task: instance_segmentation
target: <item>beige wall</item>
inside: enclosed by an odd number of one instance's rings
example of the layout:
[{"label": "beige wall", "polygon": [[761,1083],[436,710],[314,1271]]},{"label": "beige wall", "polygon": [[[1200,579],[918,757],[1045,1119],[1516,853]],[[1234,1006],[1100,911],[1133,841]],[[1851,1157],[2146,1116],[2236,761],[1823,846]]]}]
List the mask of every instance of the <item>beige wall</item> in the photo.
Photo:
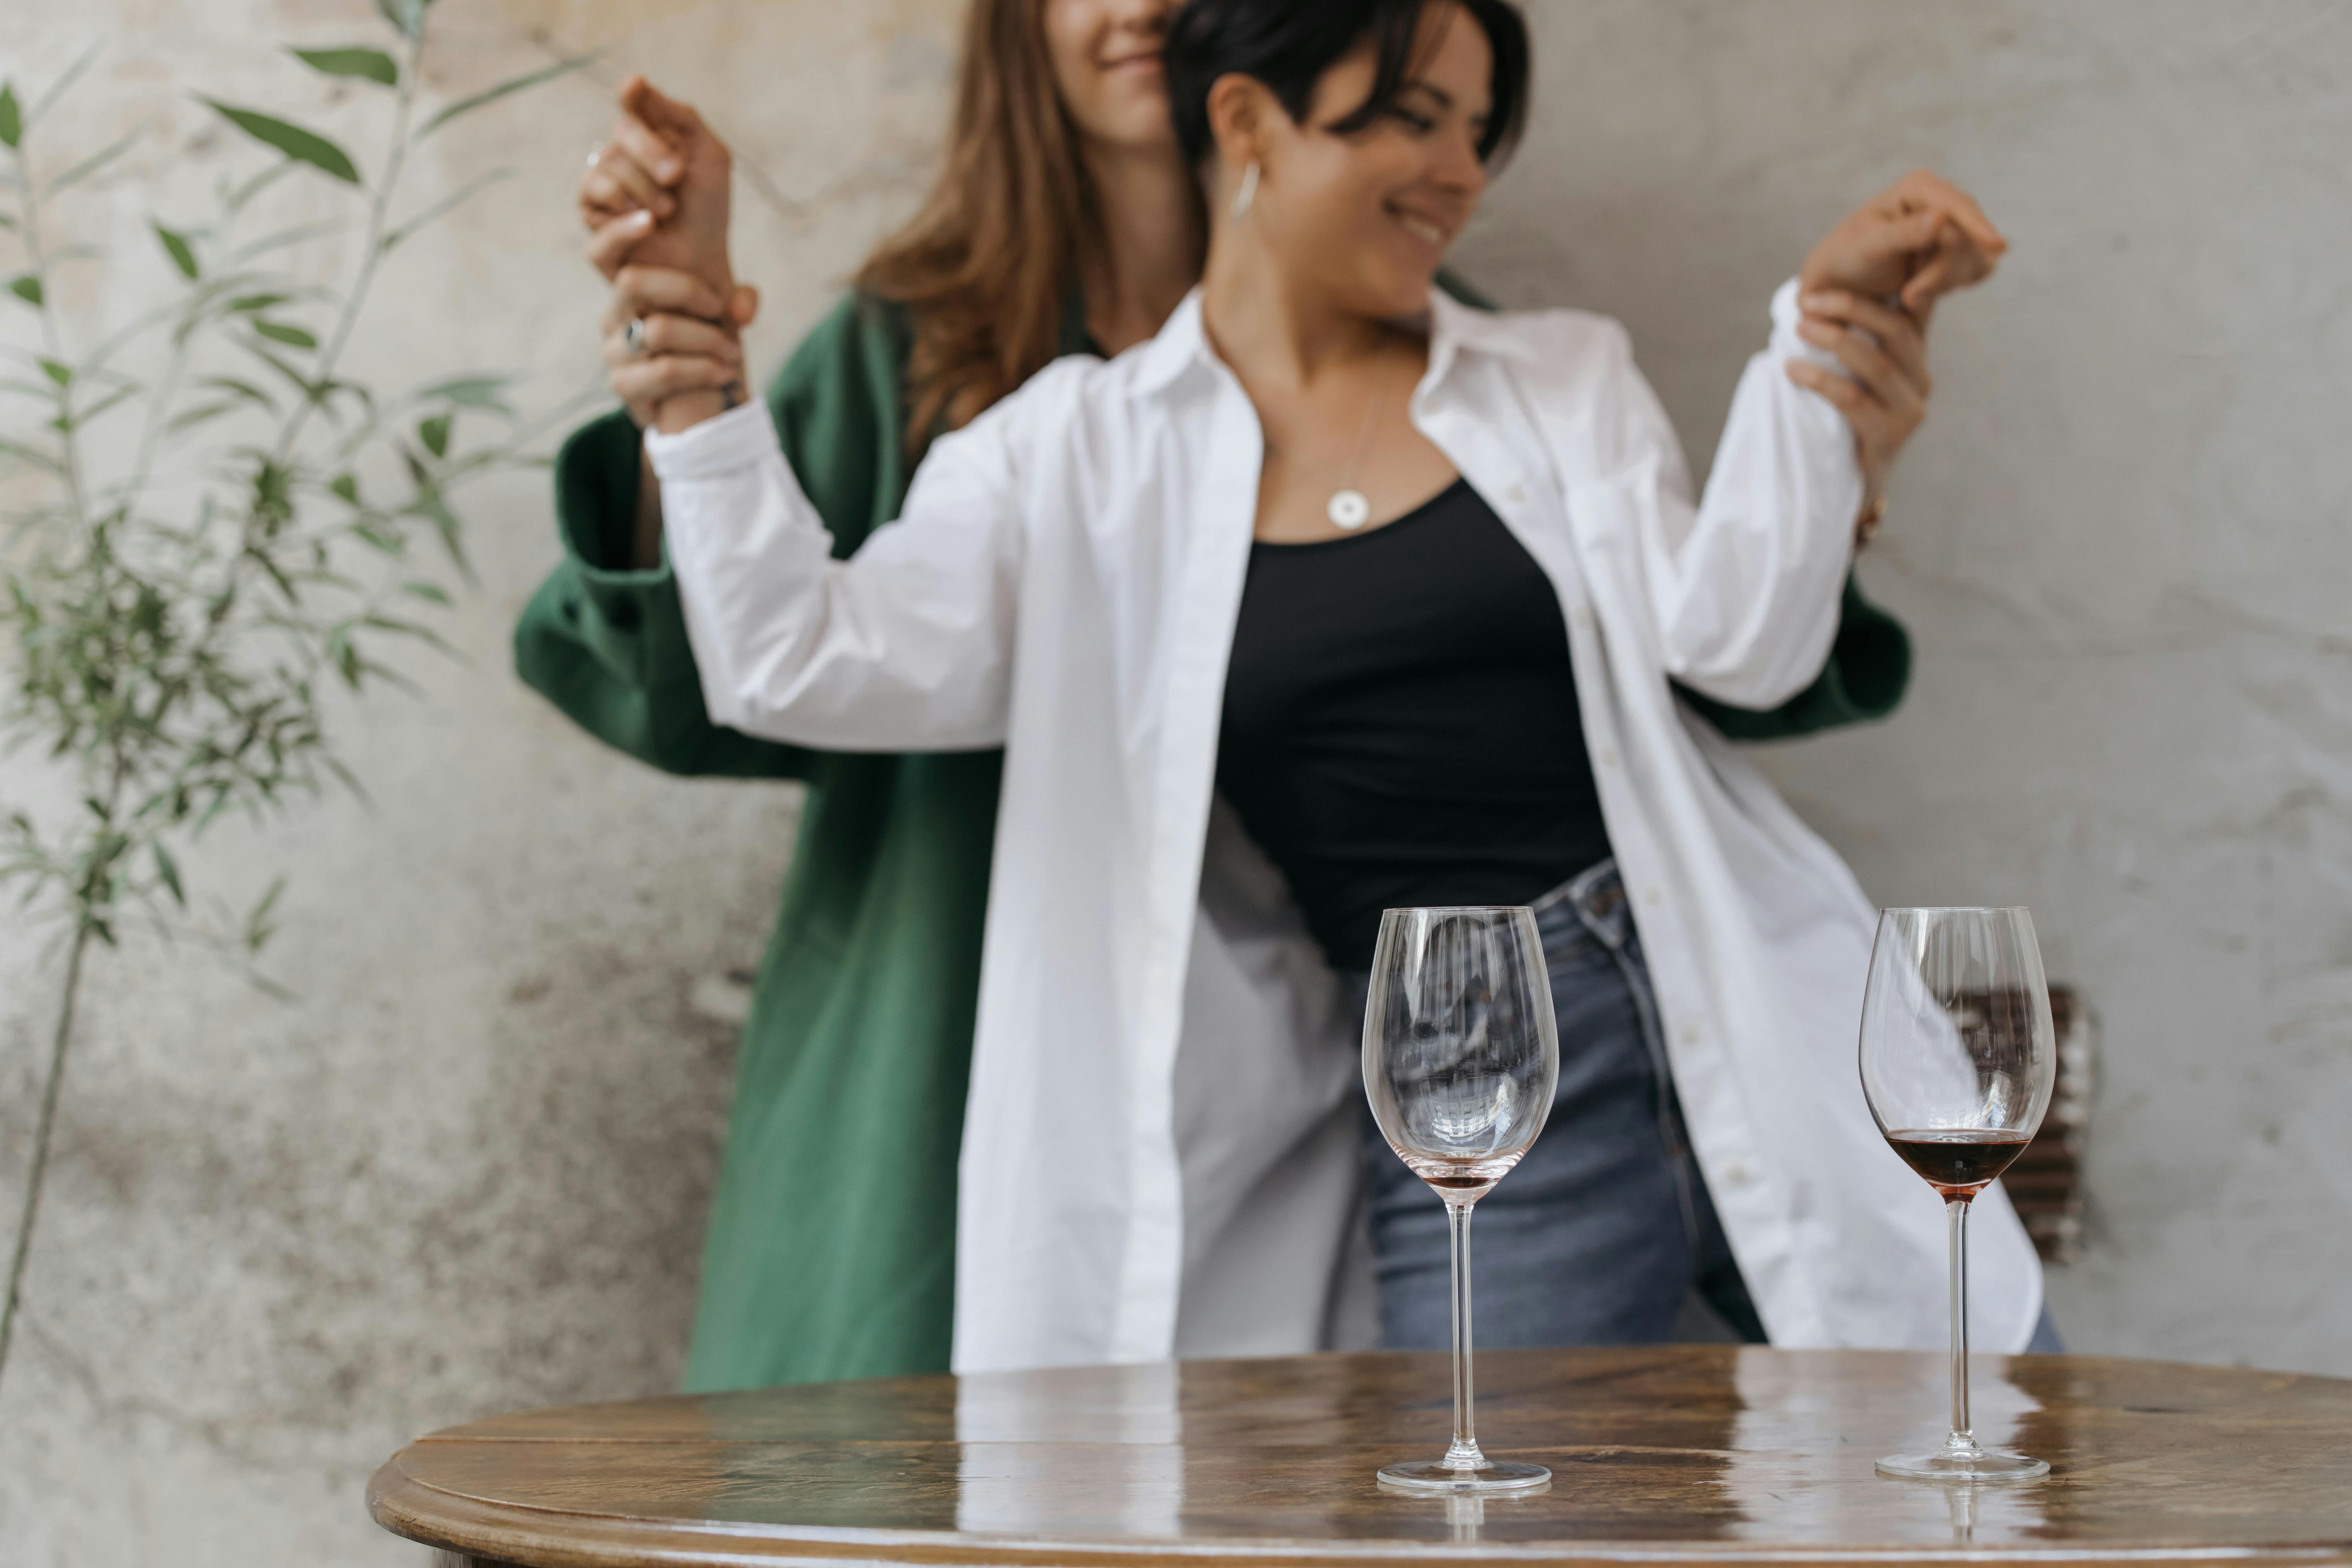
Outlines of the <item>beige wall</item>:
[{"label": "beige wall", "polygon": [[[2018,244],[2002,278],[1938,321],[1936,418],[1906,463],[1867,585],[1910,621],[1921,658],[1910,703],[1888,726],[1780,750],[1769,765],[1885,901],[2029,901],[2053,959],[2105,1016],[2106,1080],[2094,1125],[2092,1247],[2052,1295],[2077,1348],[2352,1373],[2352,1183],[2337,1152],[2352,1112],[2352,551],[2345,452],[2352,39],[2339,7],[2297,0],[1947,0],[1893,6],[1860,1],[1536,0],[1543,82],[1534,134],[1461,259],[1515,303],[1574,302],[1622,315],[1701,465],[1770,288],[1840,210],[1916,162],[1974,185]],[[230,892],[293,874],[277,966],[300,997],[269,1002],[192,956],[143,952],[102,963],[68,1100],[20,1353],[0,1389],[0,1557],[26,1565],[419,1561],[364,1521],[359,1489],[377,1460],[411,1433],[507,1406],[663,1391],[676,1376],[729,1077],[722,973],[755,961],[792,838],[789,790],[668,781],[596,750],[510,679],[504,638],[554,551],[541,488],[520,479],[471,509],[483,584],[453,620],[470,666],[417,663],[425,700],[381,699],[346,731],[377,805],[329,804],[261,833],[225,830],[193,873]],[[428,184],[507,162],[526,174],[407,256],[363,353],[383,377],[530,365],[542,405],[592,374],[595,281],[576,260],[567,194],[614,79],[638,67],[701,101],[742,150],[743,270],[769,292],[759,347],[770,364],[919,185],[952,46],[953,2],[439,0],[436,90],[451,96],[584,45],[611,45],[604,64],[436,142]],[[347,43],[373,26],[364,0],[105,0],[11,16],[0,71],[39,82],[96,37],[110,44],[59,136],[88,150],[138,117],[156,137],[90,211],[123,253],[72,297],[84,320],[119,319],[164,281],[137,223],[193,188],[162,154],[205,131],[191,87],[357,128],[269,45]],[[35,934],[0,926],[0,1201],[14,1212],[49,991]],[[20,761],[0,765],[0,795],[43,789]]]}]

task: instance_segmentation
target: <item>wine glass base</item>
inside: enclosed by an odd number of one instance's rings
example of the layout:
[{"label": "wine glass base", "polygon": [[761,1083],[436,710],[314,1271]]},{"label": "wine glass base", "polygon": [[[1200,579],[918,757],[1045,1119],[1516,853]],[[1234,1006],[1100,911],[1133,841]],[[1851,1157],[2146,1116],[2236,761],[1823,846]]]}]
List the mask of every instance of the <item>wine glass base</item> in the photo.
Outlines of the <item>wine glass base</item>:
[{"label": "wine glass base", "polygon": [[2001,1449],[1972,1448],[1963,1453],[1946,1448],[1923,1454],[1883,1457],[1874,1463],[1877,1473],[1900,1479],[1963,1484],[1993,1484],[2032,1480],[2050,1474],[2048,1462]]},{"label": "wine glass base", "polygon": [[1379,1484],[1385,1489],[1421,1493],[1506,1493],[1529,1491],[1548,1486],[1552,1475],[1545,1467],[1516,1462],[1491,1461],[1474,1468],[1453,1468],[1441,1459],[1402,1463],[1385,1467],[1378,1472]]}]

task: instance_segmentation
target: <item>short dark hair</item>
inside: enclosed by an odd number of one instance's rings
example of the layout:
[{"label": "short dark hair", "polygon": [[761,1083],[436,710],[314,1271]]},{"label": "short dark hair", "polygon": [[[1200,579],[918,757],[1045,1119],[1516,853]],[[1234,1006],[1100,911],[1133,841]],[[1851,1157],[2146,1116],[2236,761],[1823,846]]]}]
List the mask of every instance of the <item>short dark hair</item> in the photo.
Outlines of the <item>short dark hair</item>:
[{"label": "short dark hair", "polygon": [[[1330,128],[1345,135],[1362,129],[1392,106],[1406,85],[1423,15],[1433,0],[1188,0],[1171,23],[1163,55],[1175,132],[1184,156],[1197,167],[1214,148],[1207,100],[1216,79],[1235,72],[1265,83],[1296,122],[1305,121],[1316,84],[1328,69],[1369,37],[1376,41],[1377,64],[1373,86],[1365,102]],[[1490,118],[1477,150],[1481,160],[1492,164],[1517,144],[1526,119],[1531,52],[1525,20],[1512,0],[1446,0],[1483,28],[1494,55]]]}]

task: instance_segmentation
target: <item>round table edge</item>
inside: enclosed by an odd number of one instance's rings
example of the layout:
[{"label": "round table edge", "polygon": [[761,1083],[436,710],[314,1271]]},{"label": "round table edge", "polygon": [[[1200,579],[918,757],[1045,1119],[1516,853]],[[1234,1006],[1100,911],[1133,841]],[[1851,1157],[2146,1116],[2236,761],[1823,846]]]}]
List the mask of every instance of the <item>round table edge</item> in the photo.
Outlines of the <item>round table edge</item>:
[{"label": "round table edge", "polygon": [[737,1565],[906,1563],[932,1568],[1139,1568],[1148,1563],[1218,1564],[1222,1568],[1327,1568],[1338,1562],[1399,1562],[1423,1568],[1466,1568],[1500,1562],[1546,1564],[1555,1568],[1621,1568],[1627,1564],[1770,1564],[1772,1568],[1856,1568],[1863,1564],[2065,1564],[2069,1568],[2198,1568],[2216,1564],[2311,1568],[2352,1563],[2352,1558],[2335,1546],[1983,1548],[1969,1546],[1794,1550],[1765,1544],[1604,1542],[1223,1540],[1194,1542],[1126,1542],[964,1536],[937,1531],[894,1531],[860,1529],[744,1531],[734,1527],[545,1510],[453,1493],[415,1479],[403,1465],[414,1443],[380,1466],[366,1488],[368,1511],[389,1533],[493,1568],[733,1568]]}]

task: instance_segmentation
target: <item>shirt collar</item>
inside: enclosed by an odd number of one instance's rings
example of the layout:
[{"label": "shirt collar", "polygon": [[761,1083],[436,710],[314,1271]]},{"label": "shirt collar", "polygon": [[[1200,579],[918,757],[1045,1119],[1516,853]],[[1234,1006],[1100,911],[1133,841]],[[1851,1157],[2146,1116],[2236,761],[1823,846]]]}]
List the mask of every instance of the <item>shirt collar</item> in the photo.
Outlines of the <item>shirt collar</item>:
[{"label": "shirt collar", "polygon": [[1154,395],[1166,389],[1188,369],[1195,365],[1216,366],[1220,363],[1207,339],[1202,313],[1202,289],[1196,285],[1184,298],[1151,341],[1141,348],[1131,387],[1136,395]]},{"label": "shirt collar", "polygon": [[[1431,335],[1430,385],[1439,383],[1459,352],[1466,351],[1531,362],[1536,350],[1504,315],[1459,302],[1439,289],[1432,288],[1428,321]],[[1224,368],[1208,340],[1202,316],[1202,291],[1197,285],[1172,312],[1157,335],[1142,348],[1130,388],[1137,396],[1162,393],[1191,367]]]},{"label": "shirt collar", "polygon": [[1451,351],[1457,348],[1530,362],[1535,359],[1537,351],[1509,316],[1502,312],[1465,304],[1440,289],[1433,288],[1431,297],[1433,368],[1436,368],[1443,357],[1450,362]]}]

